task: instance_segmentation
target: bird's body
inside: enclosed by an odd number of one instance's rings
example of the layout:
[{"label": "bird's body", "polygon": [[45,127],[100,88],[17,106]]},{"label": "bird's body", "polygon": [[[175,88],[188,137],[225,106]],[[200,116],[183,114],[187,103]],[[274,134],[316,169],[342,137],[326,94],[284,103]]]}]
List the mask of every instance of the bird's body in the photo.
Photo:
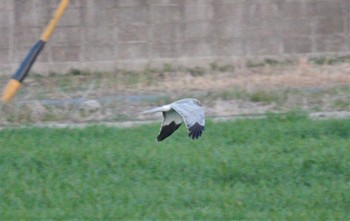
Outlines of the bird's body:
[{"label": "bird's body", "polygon": [[159,107],[143,112],[144,114],[159,112],[163,112],[163,121],[161,125],[160,133],[157,137],[158,142],[163,140],[169,136],[180,127],[181,123],[184,121],[187,128],[189,132],[187,135],[193,139],[197,139],[201,136],[204,129],[205,124],[204,111],[200,103],[197,99],[189,98],[185,98],[163,106]]}]

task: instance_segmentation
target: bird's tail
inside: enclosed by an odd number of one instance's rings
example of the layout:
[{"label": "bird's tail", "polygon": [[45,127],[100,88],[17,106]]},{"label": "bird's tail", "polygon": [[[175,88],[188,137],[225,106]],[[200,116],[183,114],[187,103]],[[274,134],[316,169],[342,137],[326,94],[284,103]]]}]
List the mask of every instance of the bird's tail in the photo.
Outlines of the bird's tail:
[{"label": "bird's tail", "polygon": [[158,112],[162,112],[162,110],[163,112],[162,107],[157,107],[159,108],[156,108],[148,110],[141,112],[144,114],[148,114]]},{"label": "bird's tail", "polygon": [[168,111],[172,108],[168,105],[163,106],[152,109],[141,112],[144,114],[148,114],[158,112]]}]

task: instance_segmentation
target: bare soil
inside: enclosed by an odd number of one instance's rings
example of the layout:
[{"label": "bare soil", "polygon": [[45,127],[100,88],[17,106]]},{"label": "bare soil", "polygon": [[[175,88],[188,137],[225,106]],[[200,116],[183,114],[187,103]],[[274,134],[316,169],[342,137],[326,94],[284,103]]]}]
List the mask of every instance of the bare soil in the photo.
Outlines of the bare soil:
[{"label": "bare soil", "polygon": [[[298,63],[286,65],[265,65],[258,67],[235,67],[228,70],[221,71],[208,68],[167,70],[147,70],[139,72],[121,71],[114,73],[103,73],[75,72],[67,74],[31,75],[25,83],[16,97],[10,104],[2,104],[0,115],[0,123],[4,125],[13,124],[52,122],[60,123],[67,122],[83,123],[90,122],[115,122],[146,121],[160,118],[157,114],[149,116],[140,114],[143,110],[167,103],[186,97],[196,97],[201,101],[206,111],[206,115],[213,118],[257,115],[269,112],[283,112],[293,109],[300,109],[312,113],[340,113],[340,115],[350,112],[350,63],[345,63],[326,65],[313,64],[302,58]],[[85,102],[89,100],[95,100],[100,106],[90,107]],[[7,79],[3,78],[1,84],[5,84]]]}]

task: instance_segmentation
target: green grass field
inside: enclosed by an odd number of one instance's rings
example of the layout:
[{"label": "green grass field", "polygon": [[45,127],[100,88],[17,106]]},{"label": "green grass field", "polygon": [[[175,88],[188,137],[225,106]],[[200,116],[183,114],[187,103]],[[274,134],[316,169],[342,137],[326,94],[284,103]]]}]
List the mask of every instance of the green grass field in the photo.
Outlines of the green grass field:
[{"label": "green grass field", "polygon": [[0,133],[0,220],[42,219],[65,220],[79,219],[106,220],[236,220],[347,220],[350,216],[350,119],[311,120],[301,113],[293,113],[282,115],[270,115],[265,119],[246,119],[223,122],[208,121],[203,137],[197,141],[192,141],[186,137],[186,131],[183,126],[172,136],[161,143],[155,143],[155,137],[160,129],[158,123],[134,128],[114,128],[102,126],[93,126],[81,129],[26,128],[22,129],[4,129]]}]

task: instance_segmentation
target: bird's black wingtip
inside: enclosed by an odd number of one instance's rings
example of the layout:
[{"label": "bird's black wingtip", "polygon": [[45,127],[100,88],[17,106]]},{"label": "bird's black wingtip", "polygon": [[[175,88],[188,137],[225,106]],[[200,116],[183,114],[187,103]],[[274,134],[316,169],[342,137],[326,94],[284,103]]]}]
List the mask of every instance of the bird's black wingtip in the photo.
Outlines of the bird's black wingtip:
[{"label": "bird's black wingtip", "polygon": [[168,137],[175,131],[180,127],[181,123],[177,124],[173,121],[171,123],[167,125],[163,125],[161,129],[160,133],[157,137],[157,142],[161,142],[162,141]]},{"label": "bird's black wingtip", "polygon": [[162,138],[159,136],[158,135],[156,139],[157,143],[158,143],[165,139],[166,138]]},{"label": "bird's black wingtip", "polygon": [[189,131],[188,136],[194,140],[194,139],[198,139],[202,134],[202,133],[204,130],[204,126],[200,125],[199,123],[195,123],[194,125],[189,128]]}]

